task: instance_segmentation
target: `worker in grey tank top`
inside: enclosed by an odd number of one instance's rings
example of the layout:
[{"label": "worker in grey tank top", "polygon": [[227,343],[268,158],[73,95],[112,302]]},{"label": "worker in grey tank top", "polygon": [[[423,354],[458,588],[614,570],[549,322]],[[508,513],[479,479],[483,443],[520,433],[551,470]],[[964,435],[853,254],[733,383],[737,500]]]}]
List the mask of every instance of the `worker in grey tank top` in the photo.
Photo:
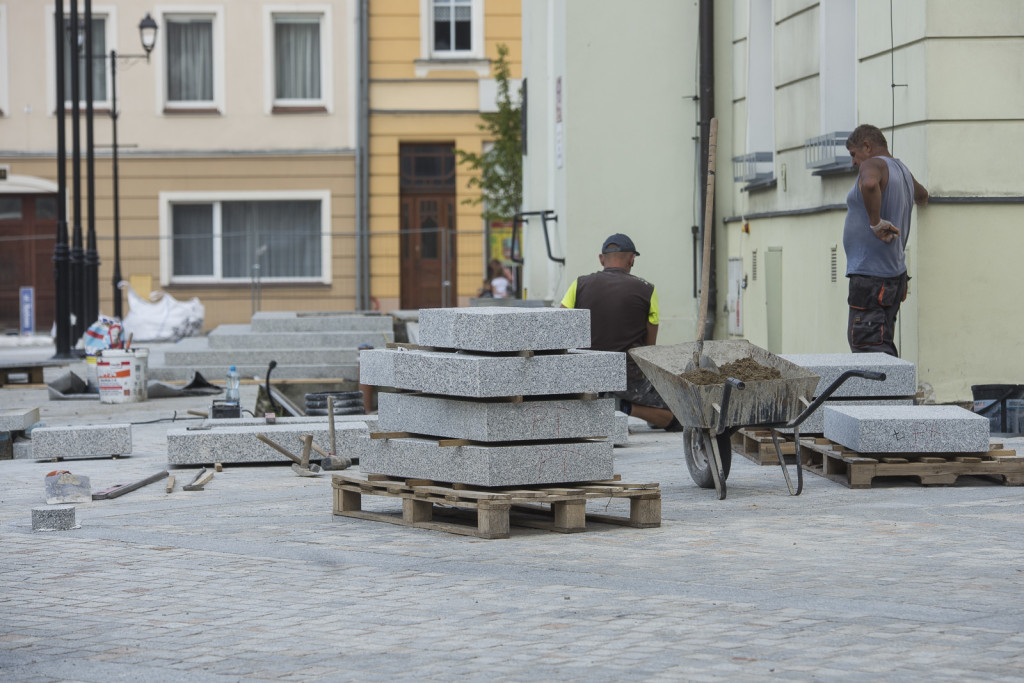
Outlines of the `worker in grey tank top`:
[{"label": "worker in grey tank top", "polygon": [[905,164],[891,156],[884,134],[876,126],[860,125],[848,138],[846,144],[859,175],[847,198],[847,212],[843,237],[849,283],[848,341],[852,352],[882,352],[898,357],[894,339],[895,322],[901,303],[906,298],[908,278],[904,253],[909,236],[913,203],[922,205],[928,202],[928,191],[917,182]]}]

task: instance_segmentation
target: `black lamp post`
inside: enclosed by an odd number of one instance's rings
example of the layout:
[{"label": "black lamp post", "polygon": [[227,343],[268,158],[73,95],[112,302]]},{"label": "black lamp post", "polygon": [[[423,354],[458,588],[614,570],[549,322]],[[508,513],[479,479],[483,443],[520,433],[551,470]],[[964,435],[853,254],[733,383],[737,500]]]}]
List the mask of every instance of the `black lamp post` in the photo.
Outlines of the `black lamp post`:
[{"label": "black lamp post", "polygon": [[119,179],[117,121],[119,114],[117,108],[117,60],[145,59],[149,62],[150,54],[155,45],[158,29],[156,22],[148,12],[139,24],[140,40],[145,54],[125,55],[118,55],[115,50],[110,50],[111,74],[111,106],[110,113],[112,124],[112,170],[114,210],[114,248],[113,285],[114,318],[122,319],[122,297],[119,285],[122,279],[120,264],[119,198]]},{"label": "black lamp post", "polygon": [[71,285],[71,310],[75,318],[71,333],[72,339],[76,341],[81,338],[85,330],[84,323],[85,316],[84,293],[81,285],[83,280],[84,255],[81,219],[81,159],[80,136],[80,42],[83,31],[79,25],[78,0],[71,0],[69,30],[72,46],[70,64],[72,111],[72,191],[73,195],[72,234],[72,244],[70,253]]},{"label": "black lamp post", "polygon": [[63,12],[63,0],[56,0],[54,17],[57,79],[56,77],[57,123],[57,166],[58,185],[57,208],[57,232],[53,258],[56,296],[55,307],[56,321],[55,358],[71,358],[70,329],[70,296],[71,288],[69,264],[68,234],[66,210],[65,87],[64,53],[65,23]]},{"label": "black lamp post", "polygon": [[96,242],[95,219],[95,197],[94,110],[94,82],[92,0],[84,0],[84,54],[87,58],[84,63],[88,65],[85,83],[86,115],[86,196],[87,234],[82,287],[84,320],[82,326],[83,330],[96,321],[98,314],[98,268],[100,263]]}]

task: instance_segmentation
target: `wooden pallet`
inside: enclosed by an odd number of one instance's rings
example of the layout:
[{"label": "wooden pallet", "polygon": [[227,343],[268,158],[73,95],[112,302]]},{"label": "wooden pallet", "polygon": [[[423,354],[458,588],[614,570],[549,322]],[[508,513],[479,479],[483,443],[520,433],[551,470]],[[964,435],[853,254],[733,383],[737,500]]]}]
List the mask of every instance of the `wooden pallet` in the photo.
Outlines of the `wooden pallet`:
[{"label": "wooden pallet", "polygon": [[1014,450],[1003,449],[1001,445],[994,444],[988,452],[974,453],[927,453],[861,454],[823,438],[801,438],[801,454],[804,469],[852,488],[870,488],[876,477],[914,477],[923,485],[952,485],[960,476],[979,476],[989,478],[1005,485],[1024,486],[1024,457],[1018,456]]},{"label": "wooden pallet", "polygon": [[[659,527],[661,523],[661,493],[658,483],[626,484],[616,480],[589,482],[566,485],[542,485],[519,488],[486,488],[409,479],[397,479],[381,475],[337,474],[332,476],[333,514],[492,539],[509,537],[511,525],[539,528],[564,533],[586,532],[587,521],[643,528]],[[587,500],[625,498],[630,502],[629,517],[586,513]],[[362,510],[362,498],[365,494],[402,499],[402,513],[381,513]],[[435,519],[435,513],[452,520]]]},{"label": "wooden pallet", "polygon": [[[744,428],[737,431],[731,438],[733,449],[756,464],[764,466],[771,465],[779,465],[779,459],[769,430],[765,429]],[[783,456],[795,456],[795,445],[792,439],[792,435],[780,434],[779,438]],[[796,461],[787,457],[787,463]],[[805,441],[802,436],[801,442]]]}]

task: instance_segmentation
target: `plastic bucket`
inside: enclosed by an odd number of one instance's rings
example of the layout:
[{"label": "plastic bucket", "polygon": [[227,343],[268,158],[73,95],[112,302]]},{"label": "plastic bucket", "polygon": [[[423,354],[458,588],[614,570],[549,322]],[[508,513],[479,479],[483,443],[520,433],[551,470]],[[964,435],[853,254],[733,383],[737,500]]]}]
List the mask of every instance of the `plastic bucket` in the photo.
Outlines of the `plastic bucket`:
[{"label": "plastic bucket", "polygon": [[990,433],[1019,433],[1024,432],[1024,385],[1002,384],[972,385],[974,412],[988,418],[990,422]]},{"label": "plastic bucket", "polygon": [[118,349],[105,349],[100,354],[97,364],[97,381],[101,403],[111,404],[141,402],[147,399],[146,382],[148,359],[148,351],[144,350],[125,351]]}]

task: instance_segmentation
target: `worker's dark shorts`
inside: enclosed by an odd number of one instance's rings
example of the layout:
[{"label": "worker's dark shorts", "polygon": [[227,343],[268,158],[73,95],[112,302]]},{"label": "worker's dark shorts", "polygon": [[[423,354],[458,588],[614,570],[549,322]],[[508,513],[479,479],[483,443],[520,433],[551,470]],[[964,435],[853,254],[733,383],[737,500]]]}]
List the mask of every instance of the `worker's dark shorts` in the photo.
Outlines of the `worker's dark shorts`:
[{"label": "worker's dark shorts", "polygon": [[883,278],[860,275],[849,275],[849,288],[848,303],[849,307],[848,340],[852,352],[882,352],[895,356],[899,356],[894,342],[896,318],[902,302],[907,296],[908,275],[904,274],[894,278]]},{"label": "worker's dark shorts", "polygon": [[627,391],[612,392],[613,396],[637,405],[669,410],[667,405],[648,379],[639,371],[638,373],[628,373],[627,380]]}]

